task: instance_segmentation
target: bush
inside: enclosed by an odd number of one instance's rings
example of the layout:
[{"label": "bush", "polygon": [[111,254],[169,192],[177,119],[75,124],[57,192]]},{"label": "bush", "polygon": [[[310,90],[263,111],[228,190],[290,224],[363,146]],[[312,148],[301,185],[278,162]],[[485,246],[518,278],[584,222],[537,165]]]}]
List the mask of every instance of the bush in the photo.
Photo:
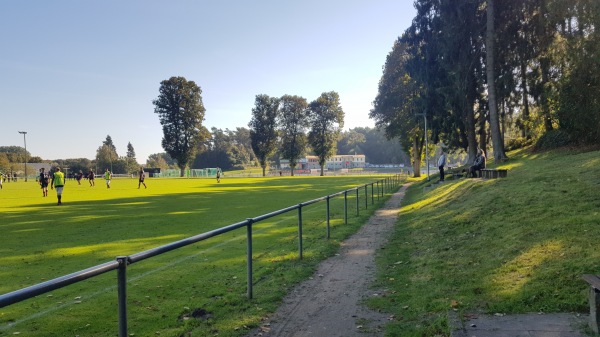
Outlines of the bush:
[{"label": "bush", "polygon": [[568,146],[573,144],[572,138],[568,133],[560,129],[549,131],[542,135],[537,141],[534,147],[534,151],[547,150],[554,149]]},{"label": "bush", "polygon": [[511,139],[507,142],[505,150],[510,151],[522,148],[529,146],[533,144],[533,139],[528,139],[524,137],[520,137],[515,139]]}]

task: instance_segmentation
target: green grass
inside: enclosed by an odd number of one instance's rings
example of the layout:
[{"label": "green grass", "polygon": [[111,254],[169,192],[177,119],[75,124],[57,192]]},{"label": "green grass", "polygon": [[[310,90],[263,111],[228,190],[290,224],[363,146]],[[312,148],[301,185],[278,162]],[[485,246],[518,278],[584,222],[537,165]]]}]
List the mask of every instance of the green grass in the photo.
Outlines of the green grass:
[{"label": "green grass", "polygon": [[376,285],[384,295],[370,300],[370,306],[392,313],[395,318],[387,327],[386,336],[450,336],[446,316],[449,309],[463,313],[588,312],[587,297],[588,285],[580,278],[583,273],[600,273],[600,192],[600,152],[582,152],[562,151],[534,154],[522,150],[508,154],[511,160],[496,167],[509,169],[508,178],[487,180],[473,179],[448,180],[431,188],[423,188],[429,183],[422,181],[413,183],[404,200],[396,230],[386,249],[381,251],[377,260],[379,273]]},{"label": "green grass", "polygon": [[[112,260],[118,255],[129,255],[306,201],[374,181],[383,177],[320,177],[224,178],[220,185],[213,179],[147,179],[148,189],[137,189],[136,179],[114,179],[110,190],[99,178],[94,188],[85,181],[80,185],[68,180],[63,196],[63,206],[56,206],[55,191],[44,199],[36,182],[5,183],[0,193],[0,231],[3,237],[0,247],[0,295]],[[304,260],[298,260],[297,210],[254,224],[253,246],[254,300],[246,299],[246,252],[245,229],[238,230],[131,265],[127,268],[129,333],[138,336],[238,336],[260,323],[261,317],[275,310],[283,297],[293,285],[310,276],[319,261],[334,254],[342,240],[352,234],[387,197],[368,201],[368,210],[363,206],[364,190],[360,190],[360,216],[356,217],[355,193],[348,194],[349,224],[343,222],[343,196],[331,200],[331,239],[326,239],[325,202],[303,207]],[[116,272],[109,273],[0,309],[0,336],[19,334],[27,336],[117,336],[117,305]]]}]

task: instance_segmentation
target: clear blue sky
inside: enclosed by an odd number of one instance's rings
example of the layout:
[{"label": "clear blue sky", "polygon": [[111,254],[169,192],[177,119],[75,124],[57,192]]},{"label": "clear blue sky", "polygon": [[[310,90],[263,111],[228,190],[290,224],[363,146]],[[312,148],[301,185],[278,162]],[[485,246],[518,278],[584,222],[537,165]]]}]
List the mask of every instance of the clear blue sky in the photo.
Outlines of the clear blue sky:
[{"label": "clear blue sky", "polygon": [[23,136],[17,131],[27,131],[27,149],[33,155],[46,159],[95,158],[96,151],[108,134],[112,137],[120,156],[125,156],[128,141],[134,146],[138,162],[144,164],[149,154],[161,152],[162,130],[152,102],[157,97],[160,82],[173,76],[181,76],[194,81],[201,87],[206,113],[205,126],[221,128],[247,127],[256,95],[261,94],[277,97],[287,94],[305,97],[310,102],[326,91],[338,91],[346,116],[345,129],[375,125],[368,117],[385,61],[394,41],[410,24],[415,12],[411,0],[307,0],[297,1],[275,0],[183,0],[23,1],[0,0],[0,146],[23,146]]}]

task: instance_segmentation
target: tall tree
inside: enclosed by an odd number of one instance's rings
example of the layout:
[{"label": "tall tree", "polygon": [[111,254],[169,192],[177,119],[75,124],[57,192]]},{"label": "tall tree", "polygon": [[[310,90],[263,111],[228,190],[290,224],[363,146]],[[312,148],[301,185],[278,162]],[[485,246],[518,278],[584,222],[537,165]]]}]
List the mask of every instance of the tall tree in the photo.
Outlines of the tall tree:
[{"label": "tall tree", "polygon": [[[413,55],[409,46],[398,38],[386,59],[382,77],[379,82],[378,93],[373,104],[373,108],[370,112],[370,117],[375,119],[377,127],[383,129],[387,139],[398,138],[405,151],[412,154],[413,170],[415,177],[419,177],[425,134],[420,120],[415,117],[415,111],[421,99],[419,83],[409,75],[409,62],[418,56]],[[412,33],[415,34],[417,30],[415,28]],[[407,34],[411,34],[410,30]]]},{"label": "tall tree", "polygon": [[279,112],[279,106],[280,102],[279,98],[271,97],[264,95],[257,95],[255,99],[255,106],[252,110],[252,118],[249,123],[250,131],[250,136],[252,149],[258,160],[263,172],[263,176],[266,176],[266,170],[268,158],[272,156],[276,149],[277,143],[277,120]]},{"label": "tall tree", "polygon": [[103,141],[103,145],[105,145],[107,146],[115,152],[116,155],[116,147],[113,142],[112,137],[109,135],[107,135],[105,141]]},{"label": "tall tree", "polygon": [[117,152],[111,136],[107,135],[105,140],[102,142],[102,146],[97,149],[96,160],[97,163],[103,171],[105,168],[109,168],[112,172],[114,168],[114,164],[118,161],[119,157]]},{"label": "tall tree", "polygon": [[284,95],[281,99],[281,110],[279,116],[278,123],[281,136],[281,154],[283,158],[289,160],[292,177],[294,174],[294,170],[300,157],[303,156],[307,145],[306,133],[309,123],[307,113],[307,102],[305,98],[298,96]]},{"label": "tall tree", "polygon": [[572,142],[576,144],[592,144],[597,146],[600,142],[600,43],[600,2],[591,0],[581,0],[572,2],[559,3],[565,5],[570,4],[563,15],[565,28],[562,34],[563,52],[562,57],[567,65],[559,84],[560,91],[557,117],[561,128],[570,136]]},{"label": "tall tree", "polygon": [[487,0],[486,43],[486,64],[487,84],[491,134],[494,153],[494,158],[497,163],[507,159],[504,150],[504,144],[502,135],[500,131],[500,122],[498,114],[498,105],[496,99],[496,87],[495,83],[496,79],[495,74],[495,41],[494,20],[495,16],[494,5],[495,0]]},{"label": "tall tree", "polygon": [[320,97],[310,103],[308,107],[308,116],[311,127],[308,135],[308,139],[311,146],[318,159],[321,170],[320,175],[323,176],[326,160],[335,154],[338,137],[344,124],[344,113],[339,100],[339,93],[332,91],[322,93]]},{"label": "tall tree", "polygon": [[132,144],[129,141],[127,145],[126,163],[126,167],[127,173],[132,173],[137,172],[139,166],[137,162],[135,151]]},{"label": "tall tree", "polygon": [[202,136],[204,134],[201,129],[205,128],[202,124],[205,114],[205,109],[202,100],[200,87],[193,81],[188,81],[183,77],[172,77],[168,80],[162,81],[159,90],[159,95],[157,99],[152,102],[155,106],[155,111],[159,116],[163,131],[162,146],[169,155],[176,160],[180,170],[180,174],[183,178],[186,167],[194,157],[198,143],[203,141]]},{"label": "tall tree", "polygon": [[112,172],[114,168],[114,164],[118,159],[113,148],[106,144],[102,144],[97,150],[95,160],[97,166],[99,170],[103,172],[107,167]]}]

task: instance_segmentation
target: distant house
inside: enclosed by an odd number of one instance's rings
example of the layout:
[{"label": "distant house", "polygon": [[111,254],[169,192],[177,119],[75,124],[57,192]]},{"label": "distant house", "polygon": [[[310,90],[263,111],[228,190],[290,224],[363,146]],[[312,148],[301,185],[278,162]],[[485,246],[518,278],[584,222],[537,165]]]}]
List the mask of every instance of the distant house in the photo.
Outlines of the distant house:
[{"label": "distant house", "polygon": [[[366,168],[366,162],[365,155],[335,155],[327,160],[325,166],[325,170],[332,170],[356,168]],[[299,159],[296,169],[309,170],[320,169],[317,156],[307,156],[304,158]],[[280,162],[280,169],[289,169],[289,160],[283,158]]]},{"label": "distant house", "polygon": [[366,164],[365,155],[337,155],[328,159],[326,163],[326,168],[329,170],[343,169],[356,168],[365,168]]}]

